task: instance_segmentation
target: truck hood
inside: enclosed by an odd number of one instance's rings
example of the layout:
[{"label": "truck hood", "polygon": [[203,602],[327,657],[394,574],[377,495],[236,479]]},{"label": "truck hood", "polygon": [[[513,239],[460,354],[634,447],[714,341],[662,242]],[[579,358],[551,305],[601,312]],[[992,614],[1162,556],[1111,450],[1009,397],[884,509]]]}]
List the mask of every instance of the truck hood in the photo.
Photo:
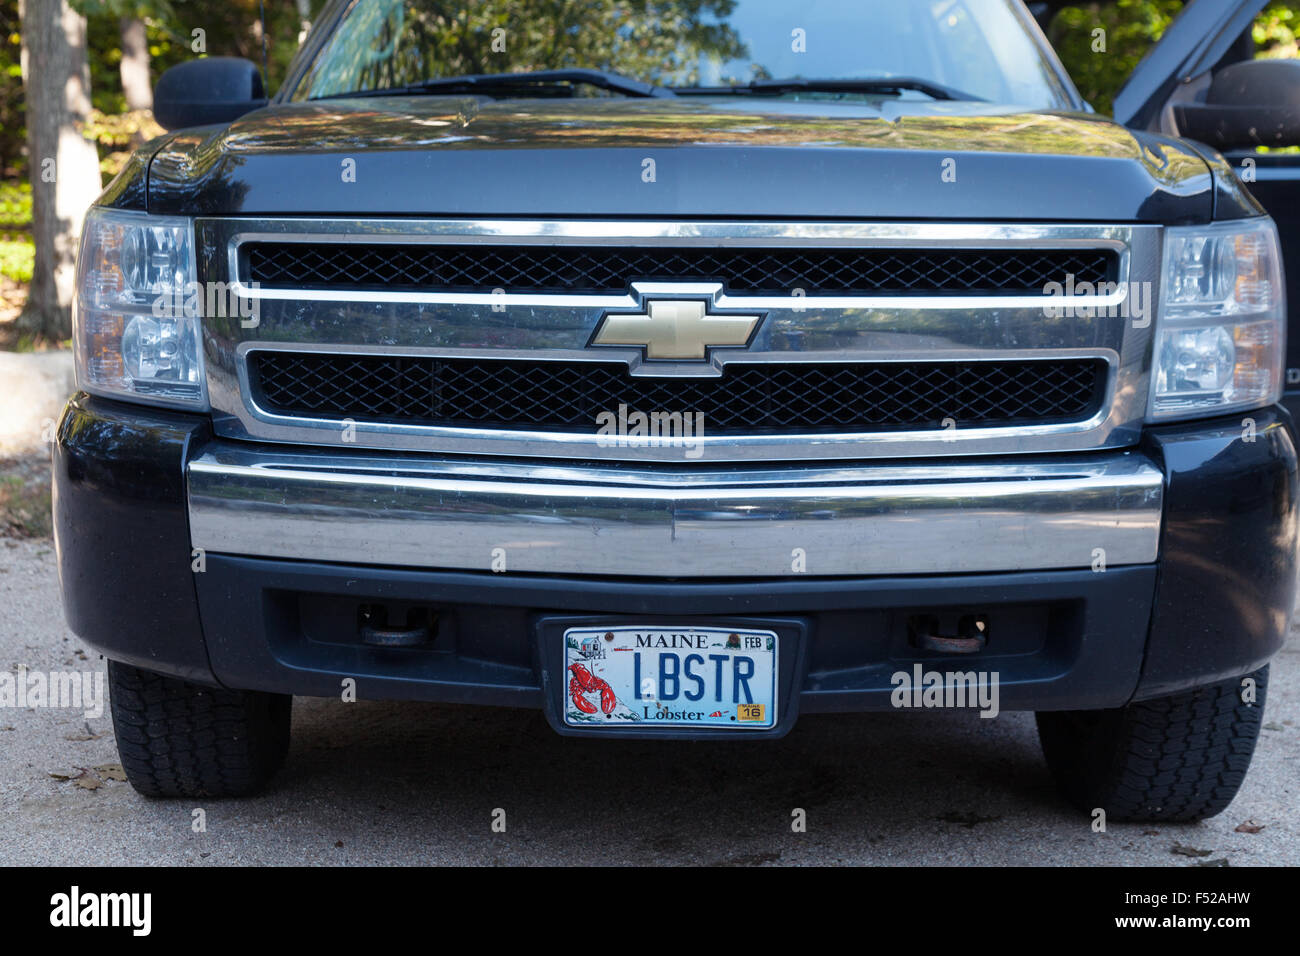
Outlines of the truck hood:
[{"label": "truck hood", "polygon": [[711,217],[1198,222],[1211,219],[1214,192],[1211,169],[1191,148],[1158,134],[1135,133],[1097,115],[1022,111],[983,104],[892,100],[854,104],[743,98],[500,100],[458,96],[355,98],[269,106],[225,126],[183,130],[157,150],[148,169],[147,201],[150,212],[195,215],[366,215],[584,217]]}]

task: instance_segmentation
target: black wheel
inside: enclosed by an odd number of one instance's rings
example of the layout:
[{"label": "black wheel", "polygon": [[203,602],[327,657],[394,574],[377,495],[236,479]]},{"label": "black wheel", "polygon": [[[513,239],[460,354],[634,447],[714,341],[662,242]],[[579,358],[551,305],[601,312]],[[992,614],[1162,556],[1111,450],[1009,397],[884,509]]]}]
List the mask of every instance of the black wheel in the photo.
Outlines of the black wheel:
[{"label": "black wheel", "polygon": [[[1046,761],[1064,798],[1086,813],[1101,807],[1110,821],[1191,821],[1216,815],[1232,802],[1247,772],[1260,730],[1268,675],[1267,666],[1247,676],[1171,696],[1100,711],[1040,712],[1035,716]],[[1256,682],[1254,703],[1243,702],[1244,683],[1250,677]]]},{"label": "black wheel", "polygon": [[150,797],[242,796],[257,793],[284,763],[288,747],[292,697],[287,695],[209,688],[111,661],[108,665],[111,711],[121,762],[130,783],[140,793]]}]

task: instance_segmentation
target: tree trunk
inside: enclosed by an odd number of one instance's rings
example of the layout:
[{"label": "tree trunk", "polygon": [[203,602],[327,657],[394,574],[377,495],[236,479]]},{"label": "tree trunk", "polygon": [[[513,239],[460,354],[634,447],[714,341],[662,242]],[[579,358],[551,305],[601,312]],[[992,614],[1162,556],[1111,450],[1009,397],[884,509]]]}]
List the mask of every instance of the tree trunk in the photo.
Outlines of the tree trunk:
[{"label": "tree trunk", "polygon": [[296,5],[300,23],[300,31],[298,37],[298,43],[301,45],[310,29],[311,25],[311,0],[296,0]]},{"label": "tree trunk", "polygon": [[139,18],[123,17],[120,21],[121,50],[120,75],[128,111],[152,109],[152,90],[150,78],[150,55],[144,21]]},{"label": "tree trunk", "polygon": [[75,284],[75,260],[83,216],[102,188],[96,146],[81,135],[91,106],[85,19],[71,10],[65,0],[20,0],[22,43],[21,58],[26,100],[29,175],[32,186],[32,230],[35,246],[35,262],[27,306],[19,320],[20,329],[51,341],[66,339],[71,333],[70,310]]}]

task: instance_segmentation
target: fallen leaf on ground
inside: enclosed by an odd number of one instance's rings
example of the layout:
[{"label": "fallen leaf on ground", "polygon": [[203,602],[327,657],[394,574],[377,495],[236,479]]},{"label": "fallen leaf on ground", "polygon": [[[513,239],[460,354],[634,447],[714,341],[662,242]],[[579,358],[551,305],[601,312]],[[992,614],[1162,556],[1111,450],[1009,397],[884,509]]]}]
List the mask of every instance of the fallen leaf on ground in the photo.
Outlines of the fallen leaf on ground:
[{"label": "fallen leaf on ground", "polygon": [[1192,857],[1206,857],[1211,855],[1213,851],[1200,849],[1175,843],[1171,849],[1171,853],[1181,855]]},{"label": "fallen leaf on ground", "polygon": [[1198,862],[1192,865],[1202,867],[1228,867],[1231,865],[1226,857],[1212,860],[1207,860]]},{"label": "fallen leaf on ground", "polygon": [[97,790],[108,780],[126,781],[126,776],[120,764],[106,764],[91,768],[77,768],[73,771],[49,771],[48,776],[60,781],[71,781],[79,788],[89,790]]},{"label": "fallen leaf on ground", "polygon": [[1262,724],[1263,730],[1276,731],[1282,731],[1285,729],[1282,725],[1272,722]]},{"label": "fallen leaf on ground", "polygon": [[1258,834],[1265,826],[1256,823],[1252,820],[1248,820],[1236,826],[1235,832],[1251,834]]},{"label": "fallen leaf on ground", "polygon": [[65,736],[66,740],[74,742],[85,742],[99,739],[106,735],[105,733],[95,733],[88,728],[84,731],[79,733],[70,734]]}]

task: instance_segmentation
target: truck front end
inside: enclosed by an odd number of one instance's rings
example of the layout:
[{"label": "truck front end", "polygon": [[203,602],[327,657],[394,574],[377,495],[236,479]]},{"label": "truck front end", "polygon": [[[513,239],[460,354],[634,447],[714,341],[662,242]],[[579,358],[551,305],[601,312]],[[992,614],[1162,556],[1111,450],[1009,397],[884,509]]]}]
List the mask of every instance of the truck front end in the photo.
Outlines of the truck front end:
[{"label": "truck front end", "polygon": [[[1037,711],[1046,757],[1069,800],[1119,819],[1190,819],[1221,811],[1240,785],[1262,714],[1268,662],[1286,636],[1295,592],[1297,450],[1281,394],[1285,307],[1276,228],[1212,152],[1060,108],[1028,109],[879,88],[824,102],[803,87],[725,94],[697,82],[670,95],[528,98],[519,93],[331,91],[330,51],[347,38],[354,4],[338,4],[282,101],[228,124],[183,131],[149,147],[90,213],[83,242],[76,339],[81,389],[61,420],[55,458],[56,541],[70,626],[111,661],[113,708],[125,768],[137,789],[158,795],[247,793],[261,786],[284,757],[291,694],[540,707],[559,734],[744,740],[787,734],[801,713],[954,706]],[[973,3],[991,18],[1007,3]]]}]

